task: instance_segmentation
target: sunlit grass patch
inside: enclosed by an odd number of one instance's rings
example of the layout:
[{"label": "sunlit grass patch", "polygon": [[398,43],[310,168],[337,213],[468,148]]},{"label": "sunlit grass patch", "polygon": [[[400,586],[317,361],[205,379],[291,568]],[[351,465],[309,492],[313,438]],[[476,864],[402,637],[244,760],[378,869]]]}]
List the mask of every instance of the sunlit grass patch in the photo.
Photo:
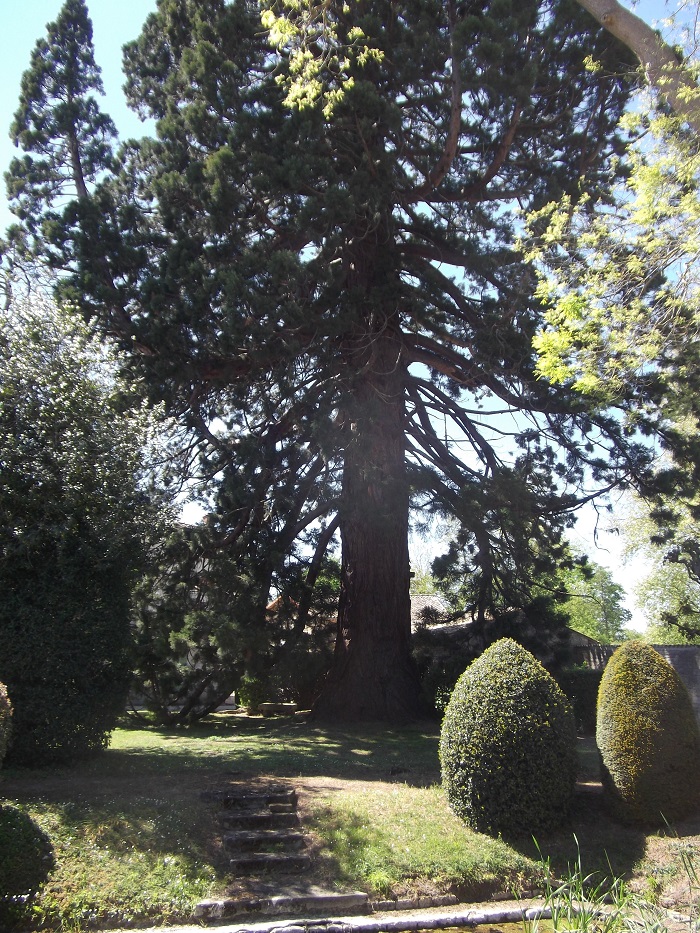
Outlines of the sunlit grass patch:
[{"label": "sunlit grass patch", "polygon": [[[289,777],[319,775],[370,777],[388,777],[393,769],[419,776],[427,775],[429,783],[440,779],[437,749],[439,729],[435,723],[392,730],[375,724],[343,728],[331,728],[287,719],[267,720],[221,714],[187,729],[149,728],[131,724],[114,732],[107,755],[113,770],[129,773],[148,771],[162,774],[185,770],[200,771],[218,767],[246,772],[260,772]],[[101,760],[95,767],[103,768]]]},{"label": "sunlit grass patch", "polygon": [[31,909],[37,929],[44,925],[54,929],[83,929],[91,925],[108,926],[129,925],[147,920],[173,920],[190,916],[194,903],[211,892],[217,880],[217,873],[206,850],[207,838],[197,834],[197,807],[175,806],[169,800],[145,797],[97,801],[81,798],[60,802],[38,800],[25,803],[22,807],[52,840],[55,868]]},{"label": "sunlit grass patch", "polygon": [[447,890],[456,885],[467,895],[470,890],[476,894],[489,890],[517,894],[543,881],[541,866],[501,841],[475,833],[466,828],[449,809],[442,788],[435,786],[425,788],[399,784],[376,784],[369,793],[365,785],[353,790],[350,783],[348,789],[313,803],[314,828],[323,841],[323,857],[333,863],[334,869],[347,883],[385,894],[398,885],[429,881],[439,889]]},{"label": "sunlit grass patch", "polygon": [[[400,730],[374,726],[337,729],[290,721],[221,716],[187,730],[132,727],[116,730],[111,748],[96,759],[57,770],[13,770],[0,772],[0,794],[27,814],[50,841],[54,866],[23,921],[22,931],[72,931],[188,922],[199,899],[225,894],[232,879],[226,870],[215,807],[200,799],[200,790],[227,782],[288,781],[299,790],[304,825],[314,845],[310,880],[339,890],[360,889],[376,896],[453,892],[468,900],[488,899],[494,892],[521,892],[541,886],[540,851],[547,855],[557,876],[564,878],[580,844],[582,864],[602,880],[612,872],[636,885],[648,878],[660,900],[686,885],[681,856],[700,846],[700,823],[689,821],[676,838],[612,824],[594,792],[578,797],[571,823],[537,842],[522,840],[516,847],[469,831],[451,812],[441,789],[437,748],[438,725],[428,724]],[[587,781],[595,779],[595,757],[591,739],[579,751],[589,752],[581,772]]]}]

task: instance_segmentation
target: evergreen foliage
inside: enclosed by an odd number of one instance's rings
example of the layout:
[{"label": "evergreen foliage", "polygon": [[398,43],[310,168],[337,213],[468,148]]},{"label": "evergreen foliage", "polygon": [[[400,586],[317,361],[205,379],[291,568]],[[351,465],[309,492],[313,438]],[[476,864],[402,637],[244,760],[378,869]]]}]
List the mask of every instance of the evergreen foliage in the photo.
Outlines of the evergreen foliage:
[{"label": "evergreen foliage", "polygon": [[6,686],[0,682],[0,768],[1,768],[11,740],[12,732],[12,706],[8,695]]},{"label": "evergreen foliage", "polygon": [[482,654],[492,643],[504,638],[511,638],[535,656],[540,663],[550,672],[560,671],[570,661],[569,630],[563,623],[561,612],[549,600],[540,598],[520,610],[501,613],[481,626],[466,623],[444,630],[427,627],[413,633],[412,649],[419,673],[422,696],[427,710],[443,714],[456,683],[466,667]]},{"label": "evergreen foliage", "polygon": [[158,546],[156,558],[135,589],[133,630],[135,643],[132,695],[134,706],[145,705],[161,723],[190,723],[212,712],[235,691],[241,704],[247,705],[246,697],[257,690],[262,700],[291,700],[308,709],[330,664],[333,614],[337,606],[338,568],[326,560],[319,570],[312,597],[305,608],[301,603],[310,595],[305,585],[309,560],[288,561],[284,575],[275,575],[274,584],[281,595],[260,615],[256,571],[245,551],[222,547],[207,525],[188,527],[174,525]]},{"label": "evergreen foliage", "polygon": [[688,692],[674,669],[649,645],[639,641],[630,641],[619,647],[609,661],[602,678],[598,700],[596,738],[601,755],[604,793],[611,810],[620,820],[632,823],[651,824],[680,819],[696,812],[700,804],[700,786],[696,778],[700,770],[700,735]]},{"label": "evergreen foliage", "polygon": [[440,753],[443,782],[451,807],[474,830],[507,837],[515,837],[553,829],[566,820],[572,799],[576,775],[576,730],[571,706],[553,679],[532,655],[511,639],[501,639],[470,665],[458,681],[446,710],[441,732]]},{"label": "evergreen foliage", "polygon": [[[243,555],[255,579],[255,618],[263,620],[273,581],[307,537],[313,553],[308,580],[339,532],[342,545],[340,605],[334,662],[317,712],[337,718],[407,718],[419,713],[417,677],[410,655],[408,528],[410,505],[456,517],[457,534],[448,559],[468,566],[471,598],[466,608],[480,626],[493,614],[530,605],[534,587],[563,554],[562,532],[577,504],[591,495],[590,481],[604,485],[641,480],[651,460],[628,427],[626,406],[611,412],[537,377],[531,341],[542,324],[535,279],[517,246],[520,217],[565,194],[576,202],[585,184],[591,204],[605,199],[624,143],[616,128],[632,88],[630,57],[573,3],[497,0],[463,16],[455,0],[364,4],[284,5],[274,14],[244,0],[160,1],[137,39],[125,48],[126,94],[133,109],[157,122],[157,137],[127,142],[110,162],[107,134],[89,101],[98,87],[83,3],[69,0],[24,81],[15,137],[30,156],[71,151],[74,197],[58,201],[43,177],[13,166],[10,183],[28,249],[61,269],[60,288],[131,352],[133,370],[197,436],[203,474],[217,480],[211,526],[221,541]],[[73,123],[61,122],[63,98],[45,99],[36,76],[61,80],[68,61],[81,80]],[[63,163],[52,155],[44,174],[63,179]],[[512,439],[503,444],[504,415],[512,416]],[[98,153],[86,142],[95,137],[105,142]]]},{"label": "evergreen foliage", "polygon": [[124,704],[131,671],[130,598],[136,572],[145,565],[148,535],[158,530],[160,501],[151,483],[148,442],[152,425],[144,409],[129,407],[119,393],[114,362],[80,322],[46,302],[35,298],[9,306],[0,347],[0,460],[3,469],[0,496],[0,679],[6,684],[13,703],[13,741],[7,760],[15,764],[35,765],[58,760],[68,761],[101,750]]},{"label": "evergreen foliage", "polygon": [[31,912],[32,898],[46,880],[54,865],[54,855],[49,837],[35,822],[18,807],[6,803],[0,805],[0,921],[3,930],[23,929]]},{"label": "evergreen foliage", "polygon": [[22,77],[19,106],[9,132],[14,143],[26,152],[23,157],[13,159],[6,177],[9,200],[21,225],[10,230],[10,242],[19,242],[32,253],[40,252],[54,268],[63,268],[66,261],[66,240],[80,240],[80,249],[87,255],[94,254],[94,238],[97,234],[97,205],[87,196],[102,173],[111,166],[116,129],[110,118],[100,111],[96,96],[103,92],[100,70],[95,63],[92,44],[92,26],[84,0],[66,0],[56,21],[47,25],[47,37],[38,41],[32,53],[30,66]]},{"label": "evergreen foliage", "polygon": [[594,736],[596,730],[597,702],[598,694],[603,671],[584,667],[577,667],[561,670],[556,673],[557,682],[572,706],[578,729],[584,734]]}]

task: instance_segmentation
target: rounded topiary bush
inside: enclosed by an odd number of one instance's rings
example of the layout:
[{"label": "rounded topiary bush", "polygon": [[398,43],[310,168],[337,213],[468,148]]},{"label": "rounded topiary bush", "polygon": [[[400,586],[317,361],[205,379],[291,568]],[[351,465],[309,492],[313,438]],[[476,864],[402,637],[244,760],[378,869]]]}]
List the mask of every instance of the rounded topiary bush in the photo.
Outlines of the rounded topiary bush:
[{"label": "rounded topiary bush", "polygon": [[535,657],[511,639],[503,639],[495,643],[470,665],[458,680],[446,710],[441,732],[440,753],[443,782],[451,807],[472,829],[494,835],[513,837],[554,828],[566,819],[574,791],[576,774],[576,730],[572,708],[557,684]]},{"label": "rounded topiary bush", "polygon": [[5,684],[0,682],[0,768],[2,767],[3,761],[8,748],[11,736],[12,724],[12,708]]},{"label": "rounded topiary bush", "polygon": [[625,822],[645,824],[684,818],[700,808],[700,735],[689,695],[675,670],[649,645],[639,641],[630,641],[617,648],[607,665],[601,683],[598,698],[596,738],[602,761],[602,777],[605,798],[614,816]]},{"label": "rounded topiary bush", "polygon": [[33,897],[45,882],[54,866],[54,855],[49,837],[31,818],[16,806],[4,804],[0,806],[0,929],[6,930],[28,915]]}]

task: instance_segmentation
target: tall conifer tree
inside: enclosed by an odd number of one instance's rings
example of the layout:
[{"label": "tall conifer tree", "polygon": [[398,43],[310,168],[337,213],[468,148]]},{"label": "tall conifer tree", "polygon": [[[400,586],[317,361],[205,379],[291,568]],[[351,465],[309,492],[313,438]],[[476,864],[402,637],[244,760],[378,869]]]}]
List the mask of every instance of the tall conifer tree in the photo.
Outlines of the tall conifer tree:
[{"label": "tall conifer tree", "polygon": [[[131,348],[153,391],[185,416],[207,446],[211,470],[221,477],[215,522],[222,542],[232,547],[248,537],[255,552],[261,621],[273,570],[306,531],[320,553],[338,525],[342,543],[342,584],[334,665],[316,710],[325,717],[399,719],[418,714],[417,683],[409,652],[410,629],[408,531],[410,502],[458,516],[460,547],[473,555],[476,617],[523,598],[526,578],[544,565],[590,476],[609,485],[644,468],[644,453],[630,442],[623,420],[536,378],[531,343],[541,321],[533,275],[516,248],[520,214],[568,192],[575,201],[584,185],[594,202],[606,194],[621,144],[615,129],[630,92],[627,54],[570,0],[472,3],[374,0],[324,3],[299,55],[269,41],[258,6],[249,0],[161,0],[136,41],[125,48],[126,92],[134,109],[157,122],[157,138],[126,143],[113,170],[87,193],[100,234],[84,244],[84,228],[61,227],[66,272],[61,286]],[[32,177],[13,171],[16,197],[43,197]],[[495,438],[513,423],[520,412],[511,460]],[[69,0],[62,15],[78,14],[79,0]],[[297,76],[313,60],[307,88]],[[590,55],[601,65],[595,72],[585,66]],[[495,432],[485,425],[500,411]]]}]

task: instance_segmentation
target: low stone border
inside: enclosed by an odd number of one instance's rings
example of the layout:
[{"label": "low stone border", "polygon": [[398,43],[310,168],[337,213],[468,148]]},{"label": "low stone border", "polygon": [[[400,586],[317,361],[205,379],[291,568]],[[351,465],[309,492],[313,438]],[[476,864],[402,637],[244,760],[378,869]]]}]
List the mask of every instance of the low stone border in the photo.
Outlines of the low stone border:
[{"label": "low stone border", "polygon": [[201,901],[194,910],[194,918],[206,922],[217,922],[247,913],[260,915],[296,912],[336,912],[360,910],[371,910],[368,896],[360,892],[351,892],[340,894],[330,893],[324,894],[313,893],[309,894],[277,895],[255,898],[211,898]]},{"label": "low stone border", "polygon": [[408,916],[392,917],[353,917],[333,919],[315,919],[283,920],[249,923],[233,923],[219,929],[219,933],[284,933],[415,933],[422,930],[436,930],[463,927],[473,928],[481,925],[518,922],[524,920],[551,919],[551,909],[541,906],[522,907],[513,908],[475,908],[449,913],[412,914]]},{"label": "low stone border", "polygon": [[450,906],[459,903],[459,899],[454,895],[445,895],[441,896],[422,896],[415,899],[410,899],[404,898],[371,902],[370,907],[374,912],[399,911],[431,908],[435,907]]}]

